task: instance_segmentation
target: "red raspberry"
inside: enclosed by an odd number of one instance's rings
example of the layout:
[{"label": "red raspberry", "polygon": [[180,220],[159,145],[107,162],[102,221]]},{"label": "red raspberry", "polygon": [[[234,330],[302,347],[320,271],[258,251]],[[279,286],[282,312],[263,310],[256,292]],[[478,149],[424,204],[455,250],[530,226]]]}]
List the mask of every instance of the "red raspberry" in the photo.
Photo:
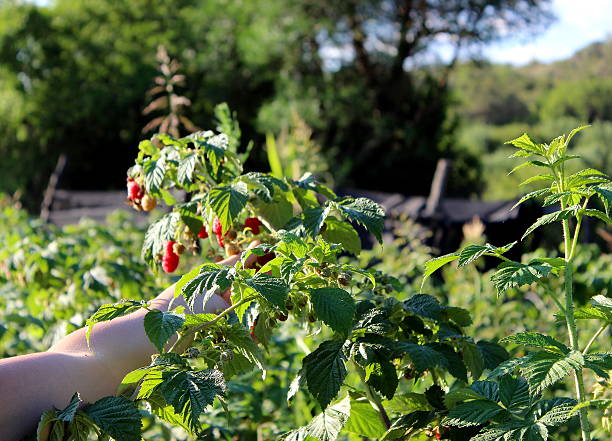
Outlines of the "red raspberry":
[{"label": "red raspberry", "polygon": [[175,254],[173,249],[175,244],[175,241],[169,241],[171,240],[167,241],[165,249],[167,255],[168,254]]},{"label": "red raspberry", "polygon": [[202,227],[198,233],[198,237],[202,239],[205,239],[209,237],[208,233],[206,229],[206,227],[202,226]]},{"label": "red raspberry", "polygon": [[222,234],[222,226],[221,222],[219,218],[215,218],[213,224],[212,230],[214,234],[218,235],[218,236]]},{"label": "red raspberry", "polygon": [[180,260],[179,256],[173,253],[166,252],[163,257],[162,260],[162,266],[163,270],[167,273],[171,273],[175,271],[178,266]]},{"label": "red raspberry", "polygon": [[271,252],[266,254],[262,256],[257,256],[257,261],[256,261],[259,266],[262,267],[267,263],[276,257],[275,253]]},{"label": "red raspberry", "polygon": [[217,241],[218,245],[222,248],[226,247],[225,246],[223,239],[223,237],[219,232],[217,235],[216,233]]},{"label": "red raspberry", "polygon": [[140,186],[136,181],[132,180],[128,182],[127,186],[128,192],[128,199],[131,200],[137,200],[141,199],[144,195],[144,192]]},{"label": "red raspberry", "polygon": [[262,225],[261,221],[256,217],[253,217],[245,219],[245,227],[249,228],[255,236],[256,235],[260,234],[260,225]]}]

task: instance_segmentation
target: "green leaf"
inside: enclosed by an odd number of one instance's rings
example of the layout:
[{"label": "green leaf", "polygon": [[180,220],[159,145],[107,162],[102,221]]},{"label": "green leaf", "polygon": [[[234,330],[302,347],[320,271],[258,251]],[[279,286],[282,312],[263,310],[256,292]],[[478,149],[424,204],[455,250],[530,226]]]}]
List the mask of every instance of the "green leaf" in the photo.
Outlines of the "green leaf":
[{"label": "green leaf", "polygon": [[143,153],[148,156],[152,156],[156,154],[158,150],[153,144],[150,140],[141,140],[138,147],[139,151]]},{"label": "green leaf", "polygon": [[599,376],[603,378],[609,378],[608,371],[612,370],[612,353],[595,353],[585,355],[585,366],[591,369]]},{"label": "green leaf", "polygon": [[229,185],[215,187],[208,192],[208,200],[210,205],[214,212],[220,220],[223,228],[224,233],[228,231],[233,223],[244,208],[248,200],[248,194],[247,185],[243,181]]},{"label": "green leaf", "polygon": [[521,238],[522,240],[531,233],[538,228],[544,225],[550,224],[561,220],[565,220],[570,218],[576,215],[581,206],[576,205],[571,207],[548,214],[544,215],[537,219],[535,223],[530,226],[525,232]]},{"label": "green leaf", "polygon": [[573,415],[572,411],[577,403],[575,399],[559,397],[548,400],[542,400],[537,403],[532,410],[532,414],[536,417],[538,422],[547,426],[554,427],[559,426],[567,422]]},{"label": "green leaf", "polygon": [[36,440],[41,440],[44,433],[48,433],[48,441],[63,441],[64,437],[64,422],[59,422],[56,416],[56,410],[50,410],[43,413],[41,417],[37,426]]},{"label": "green leaf", "polygon": [[224,329],[224,337],[234,345],[237,352],[252,364],[258,367],[262,372],[265,371],[263,353],[260,347],[253,339],[248,331],[238,324],[235,324],[230,327]]},{"label": "green leaf", "polygon": [[379,412],[375,410],[367,400],[350,400],[350,416],[343,430],[369,438],[381,438],[387,429],[382,420]]},{"label": "green leaf", "polygon": [[143,301],[127,300],[113,304],[106,304],[101,306],[86,322],[86,338],[88,345],[89,343],[93,326],[97,323],[111,320],[118,317],[125,315],[148,305],[148,303]]},{"label": "green leaf", "polygon": [[145,331],[150,341],[155,345],[159,352],[163,352],[166,343],[177,331],[181,329],[185,321],[184,315],[171,312],[163,312],[154,308],[146,314],[144,318],[144,325]]},{"label": "green leaf", "polygon": [[357,232],[349,223],[339,221],[333,217],[328,217],[326,221],[326,229],[322,234],[323,238],[330,243],[340,243],[344,249],[352,254],[357,255],[361,252],[361,241]]},{"label": "green leaf", "polygon": [[174,240],[174,238],[180,218],[180,214],[177,212],[172,212],[163,216],[158,220],[150,225],[146,231],[142,251],[142,257],[149,262],[153,261],[154,257],[163,253],[167,240]]},{"label": "green leaf", "polygon": [[265,274],[259,273],[253,277],[244,281],[244,283],[253,289],[271,304],[285,310],[285,303],[290,289],[287,283],[282,279]]},{"label": "green leaf", "polygon": [[294,234],[286,231],[278,231],[278,237],[280,241],[274,250],[290,258],[293,253],[297,258],[301,258],[305,257],[309,253],[310,249],[309,245],[301,238]]},{"label": "green leaf", "polygon": [[481,353],[486,369],[492,370],[496,368],[499,364],[505,361],[510,357],[507,351],[503,347],[498,344],[491,342],[481,340],[476,343],[477,347]]},{"label": "green leaf", "polygon": [[520,377],[516,378],[510,375],[504,375],[499,380],[499,397],[502,404],[512,413],[521,415],[529,409],[532,399],[529,393],[529,388],[526,380]]},{"label": "green leaf", "polygon": [[470,245],[464,248],[459,254],[459,267],[464,266],[473,262],[483,255],[490,255],[497,256],[502,255],[511,249],[517,243],[516,241],[501,247],[496,247],[490,244],[480,245]]},{"label": "green leaf", "polygon": [[546,188],[544,189],[539,189],[528,193],[521,197],[519,200],[511,209],[512,210],[521,204],[533,198],[537,197],[542,196],[550,192],[550,189]]},{"label": "green leaf", "polygon": [[461,341],[460,344],[461,352],[463,356],[463,360],[467,368],[471,374],[473,380],[478,380],[482,374],[485,367],[484,360],[482,356],[481,352],[478,348],[474,343],[467,341]]},{"label": "green leaf", "polygon": [[349,396],[338,403],[325,409],[322,413],[319,414],[306,426],[289,433],[284,439],[286,441],[306,441],[312,437],[321,441],[335,441],[338,437],[341,431],[347,422],[351,411]]},{"label": "green leaf", "polygon": [[555,353],[566,354],[570,352],[570,348],[551,337],[546,335],[534,332],[522,332],[506,337],[501,340],[503,342],[515,343],[521,345],[531,346],[541,348]]},{"label": "green leaf", "polygon": [[292,282],[295,275],[299,273],[307,259],[306,257],[297,260],[289,259],[288,258],[283,260],[280,266],[280,274],[283,280],[288,284]]},{"label": "green leaf", "polygon": [[535,182],[546,181],[554,181],[554,176],[549,174],[545,174],[547,175],[536,175],[529,178],[528,178],[519,184],[519,186],[524,186]]},{"label": "green leaf", "polygon": [[450,410],[447,417],[443,420],[443,424],[453,426],[461,427],[474,426],[486,423],[497,416],[505,410],[495,402],[488,400],[481,400],[474,400],[461,404]]},{"label": "green leaf", "polygon": [[545,154],[545,150],[541,145],[537,144],[531,139],[527,133],[525,133],[519,137],[509,141],[505,142],[505,144],[510,144],[517,148],[530,153],[537,155],[541,155]]},{"label": "green leaf", "polygon": [[148,193],[157,194],[159,191],[162,185],[166,170],[166,164],[165,159],[161,158],[157,160],[153,160],[149,161],[144,164],[144,180],[145,188]]},{"label": "green leaf", "polygon": [[57,414],[56,418],[61,421],[67,422],[71,422],[74,418],[79,407],[82,401],[78,392],[72,395],[72,397],[68,405],[62,411]]},{"label": "green leaf", "polygon": [[410,435],[416,431],[416,430],[424,428],[436,418],[436,413],[429,411],[415,411],[405,415],[403,415],[394,421],[390,428],[380,440],[383,441],[405,440]]},{"label": "green leaf", "polygon": [[[575,319],[593,319],[602,320],[612,323],[612,299],[602,295],[596,295],[590,299],[590,304],[575,310]],[[565,316],[561,313],[557,313],[557,319],[563,320]]]},{"label": "green leaf", "polygon": [[329,214],[331,209],[328,205],[324,207],[319,207],[308,209],[303,212],[303,221],[305,232],[310,236],[314,238],[319,234],[320,230]]},{"label": "green leaf", "polygon": [[177,171],[177,180],[180,186],[186,187],[194,183],[194,172],[198,159],[198,154],[192,153],[186,156],[180,160]]},{"label": "green leaf", "polygon": [[550,167],[548,164],[541,161],[536,160],[532,160],[521,164],[513,168],[508,174],[509,175],[510,175],[519,170],[525,167],[530,166],[536,166],[548,168]]},{"label": "green leaf", "polygon": [[117,441],[141,441],[141,416],[139,411],[133,402],[124,397],[119,396],[117,397],[104,397],[84,409],[84,411],[91,420],[103,431],[112,437]]},{"label": "green leaf", "polygon": [[435,350],[427,346],[404,342],[396,342],[394,348],[407,354],[417,371],[422,372],[437,367],[447,367],[447,361],[445,357]]},{"label": "green leaf", "polygon": [[270,203],[268,203],[261,201],[256,201],[254,204],[259,216],[265,220],[275,229],[283,228],[293,217],[293,205],[288,201],[284,195],[280,194],[275,196],[274,201]]},{"label": "green leaf", "polygon": [[612,219],[607,215],[605,213],[595,209],[583,209],[578,212],[587,216],[588,216],[597,218],[609,225],[612,225]]},{"label": "green leaf", "polygon": [[382,233],[384,226],[384,211],[380,205],[369,199],[365,198],[347,198],[338,202],[338,209],[344,214],[348,220],[355,222],[363,226],[372,234],[377,238],[378,242],[382,244]]},{"label": "green leaf", "polygon": [[552,266],[535,263],[526,264],[515,262],[504,262],[498,266],[498,270],[491,276],[491,280],[500,295],[511,288],[525,285],[529,285],[536,282],[542,278],[547,276],[552,270]]},{"label": "green leaf", "polygon": [[377,352],[373,362],[369,363],[366,367],[365,372],[366,383],[388,399],[391,399],[394,395],[399,383],[397,373],[394,364],[385,357],[384,355]]},{"label": "green leaf", "polygon": [[612,205],[612,185],[605,185],[603,186],[596,186],[591,188],[594,190],[597,195],[602,202],[604,206],[605,211],[607,215],[610,215],[610,208]]},{"label": "green leaf", "polygon": [[403,302],[404,308],[419,316],[435,320],[440,320],[442,311],[444,309],[436,298],[427,294],[417,294]]},{"label": "green leaf", "polygon": [[355,304],[351,295],[346,291],[342,289],[333,287],[328,287],[324,288],[310,289],[310,298],[316,315],[325,323],[330,326],[333,330],[347,336],[351,329],[355,313]]},{"label": "green leaf", "polygon": [[229,288],[235,276],[236,272],[233,267],[223,266],[215,264],[205,264],[200,267],[198,275],[188,282],[183,285],[182,293],[189,307],[193,311],[195,307],[195,301],[198,300],[200,294],[205,293],[205,295],[201,300],[204,305],[215,291],[223,292]]},{"label": "green leaf", "polygon": [[521,364],[520,368],[521,372],[528,382],[531,395],[540,393],[546,388],[562,379],[574,370],[584,366],[584,359],[581,353],[577,351],[571,351],[570,353],[562,355],[545,351],[540,351],[528,355],[525,361]]},{"label": "green leaf", "polygon": [[322,343],[316,350],[304,358],[303,363],[303,368],[308,389],[313,396],[317,399],[322,408],[326,408],[331,401],[335,398],[339,391],[347,374],[345,363],[345,357],[342,351],[344,340],[331,340]]},{"label": "green leaf", "polygon": [[421,292],[426,281],[433,273],[446,264],[458,259],[459,259],[459,253],[454,253],[442,256],[430,260],[425,263],[425,271],[423,275],[423,279],[420,288]]},{"label": "green leaf", "polygon": [[163,381],[156,388],[162,395],[166,403],[172,406],[176,414],[180,415],[186,421],[187,421],[192,432],[196,432],[200,429],[199,417],[206,407],[212,404],[216,395],[221,395],[225,392],[226,386],[221,372],[215,370],[191,371],[174,370],[162,372],[162,377]]}]

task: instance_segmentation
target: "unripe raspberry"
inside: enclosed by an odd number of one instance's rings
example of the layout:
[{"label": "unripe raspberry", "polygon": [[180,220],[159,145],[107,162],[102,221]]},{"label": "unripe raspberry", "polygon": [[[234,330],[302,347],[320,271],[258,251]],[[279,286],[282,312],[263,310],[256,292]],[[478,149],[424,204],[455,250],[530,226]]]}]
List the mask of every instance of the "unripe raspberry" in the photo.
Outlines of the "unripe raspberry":
[{"label": "unripe raspberry", "polygon": [[229,243],[226,248],[226,252],[228,256],[232,256],[237,255],[241,253],[241,249],[240,248],[237,244],[231,243]]},{"label": "unripe raspberry", "polygon": [[235,230],[231,230],[227,232],[226,235],[230,240],[236,240],[237,236],[237,232]]},{"label": "unripe raspberry", "polygon": [[221,235],[222,233],[222,226],[221,222],[219,218],[215,218],[213,222],[213,226],[212,229],[213,233],[217,235]]},{"label": "unripe raspberry", "polygon": [[205,239],[209,236],[205,226],[204,227],[203,225],[198,233],[198,237],[202,239]]},{"label": "unripe raspberry", "polygon": [[276,314],[276,319],[277,319],[282,322],[284,322],[288,319],[288,315],[285,313],[280,312]]},{"label": "unripe raspberry", "polygon": [[256,235],[260,234],[260,225],[262,225],[261,221],[256,217],[253,217],[245,219],[245,227],[250,229],[254,235]]},{"label": "unripe raspberry", "polygon": [[147,212],[151,211],[155,208],[157,204],[157,200],[153,197],[147,194],[145,194],[142,199],[141,202],[142,209]]},{"label": "unripe raspberry", "polygon": [[173,251],[176,255],[180,255],[179,256],[183,254],[185,250],[185,246],[183,244],[179,243],[175,243],[173,246]]}]

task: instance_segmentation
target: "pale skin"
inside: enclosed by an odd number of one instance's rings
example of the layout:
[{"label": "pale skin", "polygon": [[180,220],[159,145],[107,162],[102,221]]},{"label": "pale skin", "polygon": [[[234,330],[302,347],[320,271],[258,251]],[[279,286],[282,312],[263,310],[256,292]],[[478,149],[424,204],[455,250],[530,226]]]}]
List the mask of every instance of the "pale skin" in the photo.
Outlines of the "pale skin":
[{"label": "pale skin", "polygon": [[[75,392],[79,392],[84,402],[91,403],[105,396],[114,395],[124,376],[131,371],[150,363],[151,356],[158,352],[144,333],[143,319],[147,311],[143,309],[110,321],[96,324],[92,330],[90,344],[85,339],[85,327],[69,334],[45,352],[24,355],[0,360],[0,437],[1,441],[18,441],[34,431],[42,413],[53,408],[64,409]],[[186,306],[181,296],[174,300],[174,284],[151,301],[151,308],[166,311],[179,305]],[[220,295],[214,295],[206,305],[202,305],[194,312],[219,312],[229,307],[229,291]],[[218,263],[225,265],[234,265],[240,256],[233,256]],[[247,260],[247,266],[253,262],[255,255]]]}]

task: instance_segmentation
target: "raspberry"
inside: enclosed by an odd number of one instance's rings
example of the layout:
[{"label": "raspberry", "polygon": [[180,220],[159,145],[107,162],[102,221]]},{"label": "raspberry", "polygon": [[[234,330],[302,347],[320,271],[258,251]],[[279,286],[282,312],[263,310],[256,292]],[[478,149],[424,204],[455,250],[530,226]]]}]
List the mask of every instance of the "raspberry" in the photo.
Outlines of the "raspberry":
[{"label": "raspberry", "polygon": [[206,229],[203,225],[198,233],[198,237],[202,239],[205,239],[209,237],[208,233]]},{"label": "raspberry", "polygon": [[142,198],[144,194],[144,192],[140,186],[136,181],[132,180],[128,182],[127,186],[128,192],[128,199],[131,200],[138,200]]},{"label": "raspberry", "polygon": [[237,232],[235,230],[231,230],[227,232],[226,235],[230,240],[236,240],[237,238]]},{"label": "raspberry", "polygon": [[262,256],[257,256],[257,264],[258,264],[262,267],[267,263],[276,257],[275,253],[271,252],[272,253],[268,253]]},{"label": "raspberry", "polygon": [[162,269],[167,273],[171,273],[175,271],[178,266],[180,260],[179,256],[173,253],[166,252],[163,257],[162,260]]},{"label": "raspberry", "polygon": [[218,245],[222,248],[226,247],[225,246],[223,239],[223,236],[219,233],[220,234],[216,234],[217,240]]},{"label": "raspberry", "polygon": [[221,222],[219,218],[215,218],[213,224],[212,231],[217,235],[221,235],[222,233],[222,226]]},{"label": "raspberry", "polygon": [[166,253],[167,254],[172,253],[170,254],[174,254],[174,252],[173,248],[176,242],[174,241],[167,241],[165,249]]},{"label": "raspberry", "polygon": [[183,254],[185,250],[185,246],[184,245],[180,243],[177,243],[173,245],[173,253],[179,256]]},{"label": "raspberry", "polygon": [[156,207],[157,202],[155,198],[147,194],[145,194],[142,198],[141,203],[142,209],[147,212],[151,211],[152,210]]},{"label": "raspberry", "polygon": [[245,219],[245,227],[250,229],[254,235],[256,235],[260,234],[260,225],[262,225],[261,221],[256,217],[253,217]]},{"label": "raspberry", "polygon": [[233,243],[229,243],[226,250],[228,256],[232,256],[237,255],[241,253],[241,250],[239,246]]}]

